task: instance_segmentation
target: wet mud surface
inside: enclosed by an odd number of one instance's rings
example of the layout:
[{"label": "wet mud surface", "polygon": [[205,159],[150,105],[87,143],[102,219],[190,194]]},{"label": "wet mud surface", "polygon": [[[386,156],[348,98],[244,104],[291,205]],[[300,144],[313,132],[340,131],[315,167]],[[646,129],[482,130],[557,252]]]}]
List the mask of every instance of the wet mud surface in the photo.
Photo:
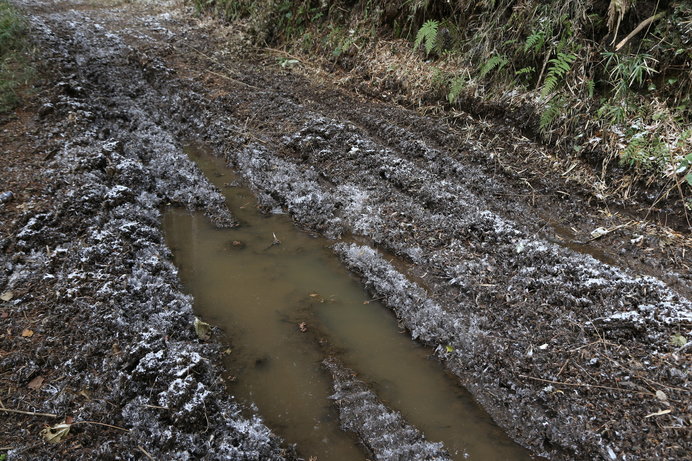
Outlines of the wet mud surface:
[{"label": "wet mud surface", "polygon": [[[513,130],[471,119],[463,132],[438,120],[342,91],[301,73],[282,70],[275,60],[249,56],[233,33],[219,24],[192,20],[175,5],[27,1],[17,2],[27,10],[48,69],[37,100],[21,117],[4,126],[3,150],[9,152],[0,190],[16,188],[13,199],[0,205],[0,323],[0,408],[55,414],[55,418],[4,412],[1,436],[12,459],[135,459],[147,456],[175,459],[291,459],[296,456],[249,410],[243,411],[226,392],[221,376],[218,344],[199,341],[193,329],[192,299],[184,294],[161,230],[161,208],[169,204],[202,211],[220,227],[237,224],[219,193],[183,153],[184,141],[202,139],[243,176],[266,212],[287,212],[301,228],[335,239],[334,251],[374,295],[392,309],[414,339],[428,345],[514,440],[551,459],[686,459],[690,452],[690,347],[692,320],[689,236],[589,203],[590,198],[564,184],[495,160],[494,149],[514,150],[518,156],[549,155],[540,147],[512,136]],[[65,444],[47,446],[38,434],[42,426],[66,419],[74,424]],[[594,239],[598,227],[609,231]]]},{"label": "wet mud surface", "polygon": [[[268,425],[285,439],[297,443],[297,452],[306,459],[315,456],[322,461],[373,459],[419,459],[439,456],[441,442],[452,460],[530,460],[530,455],[506,436],[449,373],[444,371],[431,350],[412,341],[390,310],[364,291],[361,283],[347,272],[330,248],[334,242],[297,229],[286,214],[266,215],[257,210],[253,192],[244,188],[223,160],[192,146],[186,151],[209,179],[223,192],[229,208],[241,225],[231,229],[217,229],[204,215],[171,208],[164,215],[164,231],[186,290],[195,297],[195,312],[227,333],[230,345],[225,354],[230,379],[229,390],[239,401],[254,402]],[[325,356],[329,359],[333,373],[326,373],[321,365]],[[335,404],[339,406],[343,417],[343,431]],[[422,436],[437,443],[423,443]],[[354,367],[347,371],[342,362]],[[366,397],[362,391],[370,387]]]}]

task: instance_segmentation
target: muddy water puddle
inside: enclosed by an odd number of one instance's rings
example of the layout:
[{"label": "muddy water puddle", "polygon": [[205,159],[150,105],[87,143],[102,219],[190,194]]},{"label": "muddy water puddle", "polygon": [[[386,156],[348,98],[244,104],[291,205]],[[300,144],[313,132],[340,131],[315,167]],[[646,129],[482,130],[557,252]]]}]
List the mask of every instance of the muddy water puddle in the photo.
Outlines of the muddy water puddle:
[{"label": "muddy water puddle", "polygon": [[198,148],[188,148],[188,154],[223,193],[232,212],[241,223],[240,228],[217,230],[205,216],[176,209],[167,210],[164,223],[168,244],[172,248],[184,287],[195,297],[195,310],[204,320],[222,328],[230,339],[226,365],[233,379],[229,384],[231,393],[241,400],[255,402],[266,423],[289,443],[296,443],[302,457],[316,456],[319,461],[364,460],[367,456],[353,437],[339,429],[338,415],[328,397],[331,393],[331,378],[320,366],[325,351],[314,338],[328,342],[332,351],[339,351],[339,357],[376,391],[385,404],[398,411],[432,441],[442,441],[455,459],[498,460],[532,459],[528,453],[509,439],[431,355],[431,351],[411,341],[388,309],[368,297],[358,282],[342,266],[328,248],[333,242],[299,231],[286,215],[263,215],[257,210],[255,197],[250,190],[235,185],[235,176],[222,160],[206,154]]},{"label": "muddy water puddle", "polygon": [[551,226],[555,234],[560,240],[555,242],[562,246],[570,249],[578,253],[589,255],[605,264],[616,266],[623,266],[601,249],[588,243],[588,241],[581,241],[577,240],[577,232],[573,229],[569,227],[543,215],[540,217],[545,220],[547,224]]}]

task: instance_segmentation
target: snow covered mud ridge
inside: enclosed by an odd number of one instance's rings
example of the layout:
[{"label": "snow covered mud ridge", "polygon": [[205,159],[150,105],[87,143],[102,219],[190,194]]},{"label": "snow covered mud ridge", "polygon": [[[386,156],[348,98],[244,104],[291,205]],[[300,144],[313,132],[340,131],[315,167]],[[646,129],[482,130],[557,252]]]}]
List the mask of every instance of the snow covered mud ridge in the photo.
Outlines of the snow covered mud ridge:
[{"label": "snow covered mud ridge", "polygon": [[[96,459],[126,458],[132,447],[140,446],[157,459],[292,459],[296,457],[250,412],[243,412],[225,392],[216,361],[219,347],[200,342],[194,334],[191,299],[183,293],[161,233],[159,208],[168,204],[203,210],[219,227],[235,224],[221,197],[182,152],[181,141],[200,136],[244,176],[267,211],[288,212],[300,226],[335,239],[334,251],[395,314],[415,339],[428,345],[510,435],[536,453],[555,459],[685,459],[692,451],[689,371],[692,303],[657,279],[619,269],[551,242],[542,236],[539,221],[518,198],[493,199],[504,185],[440,143],[445,133],[430,135],[430,121],[398,108],[351,99],[339,92],[322,95],[300,82],[245,69],[246,82],[221,91],[180,75],[182,67],[200,65],[177,51],[181,40],[203,48],[208,31],[171,15],[129,17],[127,10],[77,11],[26,1],[36,35],[61,73],[47,118],[61,120],[52,136],[65,135],[46,172],[55,201],[48,213],[27,216],[22,231],[0,247],[14,249],[13,257],[1,255],[0,292],[30,285],[56,296],[44,329],[79,323],[85,337],[66,336],[68,345],[56,340],[55,348],[71,352],[60,384],[46,389],[43,410],[87,420],[108,420],[129,431],[88,432]],[[344,427],[357,433],[378,459],[447,459],[443,448],[429,443],[336,362],[328,360]],[[6,355],[0,364],[22,386],[42,367],[58,366],[60,358],[45,349],[33,357]],[[10,459],[66,459],[44,446],[12,451]],[[18,298],[13,309],[28,309],[37,300]],[[418,455],[389,456],[410,446]],[[391,433],[408,444],[386,445]]]},{"label": "snow covered mud ridge", "polygon": [[392,411],[383,404],[372,390],[363,382],[354,377],[355,373],[333,358],[323,360],[323,365],[332,375],[335,393],[332,397],[340,411],[340,417],[343,428],[356,433],[362,442],[378,460],[451,461],[450,457],[444,450],[443,443],[428,442],[421,432],[406,422],[400,413]]},{"label": "snow covered mud ridge", "polygon": [[[159,111],[161,97],[146,84],[139,69],[131,65],[132,49],[87,16],[73,12],[58,12],[30,18],[38,40],[52,54],[48,57],[64,76],[57,83],[57,97],[50,103],[52,117],[70,114],[54,131],[66,135],[44,174],[55,200],[48,212],[28,217],[22,230],[10,241],[2,241],[2,248],[14,247],[13,258],[2,255],[1,291],[22,291],[23,287],[33,286],[35,292],[52,292],[55,299],[13,299],[13,308],[20,312],[38,302],[50,302],[53,307],[36,332],[60,332],[32,356],[3,355],[0,368],[22,386],[41,370],[57,368],[64,377],[55,384],[41,388],[41,411],[72,416],[74,421],[106,422],[124,429],[113,430],[92,424],[74,425],[71,430],[82,446],[78,448],[38,443],[10,450],[8,459],[144,459],[144,452],[156,459],[294,459],[293,453],[254,415],[241,409],[226,392],[219,369],[210,359],[218,354],[217,346],[200,342],[194,332],[191,298],[180,291],[177,273],[163,240],[159,208],[168,203],[204,210],[219,227],[235,224],[221,197],[183,153],[176,134],[171,131],[165,114]],[[22,403],[3,398],[4,405],[22,408]],[[38,435],[27,429],[24,437],[29,441]]]}]

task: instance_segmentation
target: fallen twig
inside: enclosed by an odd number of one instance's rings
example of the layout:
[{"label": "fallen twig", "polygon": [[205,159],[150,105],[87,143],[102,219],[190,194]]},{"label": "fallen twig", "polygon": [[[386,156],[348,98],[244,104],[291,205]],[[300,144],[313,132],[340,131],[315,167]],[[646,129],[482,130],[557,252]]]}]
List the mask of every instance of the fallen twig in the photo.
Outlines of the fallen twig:
[{"label": "fallen twig", "polygon": [[648,395],[655,396],[655,394],[650,392],[638,391],[630,389],[626,389],[607,386],[577,383],[572,383],[549,380],[530,376],[526,375],[519,375],[519,377],[533,380],[552,384],[576,387],[580,387],[595,388],[625,392],[635,393]]},{"label": "fallen twig", "polygon": [[152,455],[145,450],[141,445],[138,445],[137,448],[149,459],[153,461],[155,461],[155,460]]},{"label": "fallen twig", "polygon": [[667,11],[663,11],[650,17],[641,22],[635,29],[616,45],[615,50],[617,51],[621,49],[627,42],[648,25],[653,22],[665,16],[666,12]]},{"label": "fallen twig", "polygon": [[218,76],[218,77],[223,78],[232,82],[247,86],[248,87],[255,89],[259,89],[259,88],[248,84],[237,79],[231,77],[227,75],[210,70],[206,70],[207,73]]},{"label": "fallen twig", "polygon": [[21,414],[35,416],[39,416],[56,418],[59,416],[58,415],[47,413],[35,412],[19,410],[6,408],[2,407],[4,408],[0,408],[0,412],[16,413]]},{"label": "fallen twig", "polygon": [[119,430],[126,432],[130,432],[130,429],[125,428],[108,424],[95,421],[80,421],[72,423],[72,425],[81,424],[92,424],[99,425]]},{"label": "fallen twig", "polygon": [[169,410],[169,408],[168,407],[153,405],[148,404],[144,404],[143,406],[149,408],[158,409]]},{"label": "fallen twig", "polygon": [[[233,71],[224,65],[219,61],[213,57],[208,55],[192,46],[181,41],[177,44],[181,44],[186,47],[190,50],[196,53],[221,67],[224,70],[230,73]],[[206,72],[213,74],[226,79],[233,82],[246,86],[253,89],[260,90],[260,88],[231,77],[227,75],[215,72],[210,70],[206,70]]]},{"label": "fallen twig", "polygon": [[275,49],[276,48],[265,47],[264,50],[285,55],[289,57],[290,58],[297,60],[303,63],[304,59],[297,56],[291,54],[283,50]]}]

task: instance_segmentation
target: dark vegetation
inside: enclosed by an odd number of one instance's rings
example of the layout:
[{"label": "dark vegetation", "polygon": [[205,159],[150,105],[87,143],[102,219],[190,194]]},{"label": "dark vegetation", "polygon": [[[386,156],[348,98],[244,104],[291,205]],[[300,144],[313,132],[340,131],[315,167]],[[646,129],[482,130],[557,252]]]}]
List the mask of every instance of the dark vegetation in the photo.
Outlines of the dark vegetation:
[{"label": "dark vegetation", "polygon": [[[565,2],[552,0],[468,0],[335,0],[193,0],[199,11],[210,11],[244,26],[256,44],[285,50],[304,60],[351,72],[381,92],[393,92],[410,103],[445,114],[461,109],[480,115],[505,118],[522,128],[528,136],[556,146],[564,156],[579,156],[600,169],[610,191],[649,187],[652,202],[671,196],[690,209],[692,142],[690,95],[692,88],[692,3],[685,1],[605,0]],[[282,66],[293,61],[283,57]]]},{"label": "dark vegetation", "polygon": [[25,56],[27,50],[26,29],[26,22],[19,14],[17,10],[5,0],[0,0],[0,115],[4,114],[15,108],[19,101],[19,89],[31,74],[30,67]]}]

